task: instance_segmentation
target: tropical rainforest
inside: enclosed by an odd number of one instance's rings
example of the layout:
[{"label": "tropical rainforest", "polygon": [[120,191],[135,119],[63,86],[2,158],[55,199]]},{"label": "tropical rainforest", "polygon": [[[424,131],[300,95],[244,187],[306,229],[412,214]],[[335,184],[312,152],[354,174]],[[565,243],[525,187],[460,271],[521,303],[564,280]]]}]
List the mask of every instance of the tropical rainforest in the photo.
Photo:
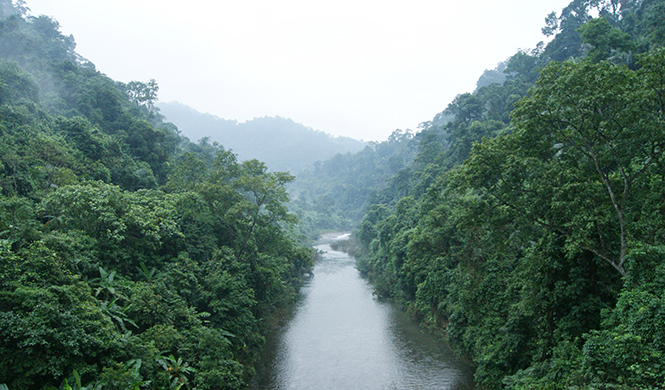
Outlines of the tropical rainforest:
[{"label": "tropical rainforest", "polygon": [[29,16],[23,1],[0,0],[0,381],[10,389],[75,388],[83,389],[242,388],[247,385],[269,324],[294,302],[303,274],[309,270],[313,255],[301,244],[302,232],[355,227],[358,268],[371,279],[378,295],[399,303],[428,329],[436,333],[475,368],[474,380],[478,389],[665,389],[665,58],[665,0],[574,0],[560,12],[547,15],[543,32],[550,42],[517,53],[480,76],[474,92],[460,94],[440,113],[414,131],[397,129],[386,141],[369,143],[362,150],[341,153],[293,176],[253,159],[242,161],[232,151],[206,139],[190,143],[155,107],[158,85],[153,81],[122,83],[111,80],[75,52],[74,38],[62,35],[55,19]]},{"label": "tropical rainforest", "polygon": [[528,51],[520,51],[493,70],[484,73],[475,92],[461,94],[430,122],[424,122],[418,135],[402,142],[418,142],[415,157],[367,198],[365,213],[356,234],[362,248],[357,267],[371,278],[379,295],[398,301],[429,329],[438,333],[475,366],[475,383],[481,389],[665,389],[665,150],[665,1],[573,0],[560,14],[550,13],[542,32],[553,39]]},{"label": "tropical rainforest", "polygon": [[245,388],[271,322],[295,300],[303,273],[309,269],[313,254],[295,240],[292,228],[296,218],[288,211],[285,185],[294,179],[288,172],[269,172],[265,164],[256,160],[239,161],[236,155],[216,144],[187,142],[172,124],[166,123],[154,106],[158,87],[155,81],[122,83],[111,80],[75,52],[74,38],[60,34],[58,22],[50,18],[29,16],[23,1],[0,0],[0,385],[10,389],[232,389]]},{"label": "tropical rainforest", "polygon": [[327,159],[341,153],[355,153],[364,148],[364,142],[346,137],[334,137],[321,131],[317,131],[286,118],[276,117],[262,117],[239,123],[235,120],[227,120],[208,114],[201,113],[192,108],[177,102],[165,103],[160,102],[156,105],[163,116],[170,122],[176,125],[181,135],[197,141],[206,138],[209,143],[217,142],[238,156],[239,160],[257,159],[265,163],[270,171],[288,171],[297,176],[302,171],[310,168],[317,161]]}]

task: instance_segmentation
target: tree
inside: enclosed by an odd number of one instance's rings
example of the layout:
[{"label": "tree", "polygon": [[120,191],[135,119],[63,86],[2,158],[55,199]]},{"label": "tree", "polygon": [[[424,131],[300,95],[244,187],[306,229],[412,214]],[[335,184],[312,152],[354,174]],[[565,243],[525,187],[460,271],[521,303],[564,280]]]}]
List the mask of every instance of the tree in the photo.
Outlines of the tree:
[{"label": "tree", "polygon": [[126,84],[126,93],[130,99],[135,103],[137,107],[143,106],[149,109],[152,109],[157,98],[157,94],[159,87],[155,79],[151,79],[146,83],[136,81],[132,81]]},{"label": "tree", "polygon": [[624,266],[630,239],[648,240],[649,232],[660,229],[655,225],[642,220],[653,211],[642,207],[641,198],[659,187],[662,179],[656,167],[662,164],[665,135],[662,131],[663,122],[662,83],[665,67],[662,51],[642,58],[644,67],[638,72],[604,62],[597,64],[552,63],[543,70],[539,81],[528,97],[518,104],[513,114],[514,135],[476,148],[466,168],[471,175],[470,182],[486,190],[507,206],[519,210],[536,225],[550,229],[566,237],[568,251],[587,250],[607,262],[621,274],[626,275]]},{"label": "tree", "polygon": [[26,14],[28,10],[25,4],[25,0],[0,0],[0,20],[4,19],[12,15],[16,15],[17,14],[22,16]]},{"label": "tree", "polygon": [[124,273],[133,274],[142,261],[150,267],[168,253],[173,254],[177,252],[183,236],[177,225],[175,205],[178,197],[167,195],[157,191],[144,190],[133,193],[122,191],[119,187],[99,182],[91,182],[81,185],[70,185],[54,191],[41,202],[40,209],[42,213],[58,219],[60,223],[48,225],[48,231],[74,232],[81,231],[95,240],[95,247],[99,252],[103,267],[115,268]]},{"label": "tree", "polygon": [[573,0],[570,4],[563,9],[558,19],[558,23],[554,19],[554,15],[550,14],[546,20],[546,27],[542,30],[546,35],[556,32],[555,37],[548,44],[545,50],[545,54],[554,61],[565,61],[571,58],[575,58],[579,57],[582,43],[582,39],[577,29],[590,19],[588,12],[590,5],[594,0]]},{"label": "tree", "polygon": [[244,256],[256,227],[261,224],[270,225],[281,223],[292,224],[296,222],[295,217],[289,213],[286,204],[289,198],[284,186],[296,178],[286,172],[279,172],[269,173],[264,164],[254,160],[244,161],[240,166],[240,176],[233,186],[244,195],[244,200],[232,207],[238,218],[235,220],[243,225],[237,225],[240,229],[242,237],[238,247],[238,256]]},{"label": "tree", "polygon": [[620,53],[630,53],[635,47],[634,43],[630,35],[623,32],[619,29],[610,25],[606,18],[600,17],[589,21],[578,29],[585,43],[591,45],[592,49],[588,52],[587,57],[593,62],[597,62],[608,59],[612,56],[615,57]]},{"label": "tree", "polygon": [[555,12],[552,12],[545,18],[546,26],[541,29],[542,34],[548,37],[556,34],[559,28],[559,22]]},{"label": "tree", "polygon": [[0,61],[0,104],[16,103],[22,100],[36,103],[39,102],[39,87],[34,77],[19,67],[17,63]]}]

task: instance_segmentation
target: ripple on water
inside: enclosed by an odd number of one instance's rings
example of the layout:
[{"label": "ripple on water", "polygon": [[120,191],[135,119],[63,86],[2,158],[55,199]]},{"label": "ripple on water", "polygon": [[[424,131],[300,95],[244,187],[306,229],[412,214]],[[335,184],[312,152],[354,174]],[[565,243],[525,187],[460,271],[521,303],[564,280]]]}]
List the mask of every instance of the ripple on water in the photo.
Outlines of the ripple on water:
[{"label": "ripple on water", "polygon": [[347,254],[332,250],[329,243],[348,238],[350,234],[331,233],[322,237],[315,247],[325,252],[313,270],[314,276],[302,290],[303,296],[291,321],[279,331],[268,345],[270,362],[260,369],[254,389],[332,389],[366,389],[370,390],[401,389],[446,389],[455,390],[472,388],[470,374],[441,343],[426,335],[400,311],[374,297],[371,285],[355,270],[355,260]]}]

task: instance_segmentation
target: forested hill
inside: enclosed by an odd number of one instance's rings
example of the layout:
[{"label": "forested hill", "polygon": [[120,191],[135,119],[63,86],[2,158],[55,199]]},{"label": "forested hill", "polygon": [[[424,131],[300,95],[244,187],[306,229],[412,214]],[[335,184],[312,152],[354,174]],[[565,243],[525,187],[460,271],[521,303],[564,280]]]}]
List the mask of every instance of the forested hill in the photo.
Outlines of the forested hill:
[{"label": "forested hill", "polygon": [[665,389],[665,128],[665,0],[573,0],[562,12],[548,15],[543,33],[554,38],[546,45],[519,52],[479,80],[477,91],[461,94],[416,135],[397,142],[416,155],[367,198],[369,205],[356,234],[363,250],[357,266],[373,280],[377,293],[399,302],[425,325],[445,336],[448,342],[476,366],[475,379],[478,389]]},{"label": "forested hill", "polygon": [[288,171],[295,175],[306,169],[311,169],[316,161],[327,159],[339,153],[357,152],[364,148],[365,142],[346,137],[334,137],[321,131],[317,131],[285,118],[277,117],[263,117],[239,123],[234,120],[227,120],[208,114],[203,114],[189,107],[176,102],[157,104],[165,119],[176,124],[181,133],[195,143],[203,138],[208,138],[209,142],[217,142],[236,153],[240,160],[256,159],[265,162],[271,171]]},{"label": "forested hill", "polygon": [[175,126],[164,121],[154,106],[159,88],[155,81],[120,83],[109,78],[76,53],[74,37],[62,35],[55,19],[29,16],[24,1],[0,0],[0,389],[190,389],[238,389],[246,387],[272,318],[295,301],[303,275],[311,266],[311,252],[291,239],[295,217],[287,211],[288,197],[284,186],[294,179],[289,173],[268,171],[266,165],[256,160],[238,161],[237,156],[217,144],[191,143],[179,136]]},{"label": "forested hill", "polygon": [[[369,144],[357,153],[338,154],[299,176],[295,209],[302,219],[320,227],[360,220],[356,236],[362,248],[357,267],[371,278],[378,294],[398,302],[425,325],[438,332],[476,367],[475,380],[479,389],[665,389],[665,0],[573,0],[564,10],[548,15],[542,32],[553,40],[515,55],[480,78],[475,92],[459,94],[437,117],[423,123],[417,133],[396,130],[387,141]],[[294,177],[254,160],[241,161],[221,145],[185,140],[155,107],[159,85],[153,81],[115,82],[75,52],[75,38],[63,35],[53,18],[28,16],[24,1],[0,0],[0,384],[11,389],[162,389],[166,388],[237,389],[246,387],[272,317],[295,301],[301,278],[311,264],[311,253],[291,239],[295,218],[288,210],[286,186]]]}]

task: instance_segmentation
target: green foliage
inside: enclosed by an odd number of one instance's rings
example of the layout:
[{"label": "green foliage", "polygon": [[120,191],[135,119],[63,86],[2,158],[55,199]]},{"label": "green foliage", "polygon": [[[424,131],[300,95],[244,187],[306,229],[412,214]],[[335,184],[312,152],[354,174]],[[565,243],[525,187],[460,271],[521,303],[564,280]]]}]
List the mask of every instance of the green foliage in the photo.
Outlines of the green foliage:
[{"label": "green foliage", "polygon": [[21,1],[10,4],[2,0],[0,11],[10,17],[0,20],[0,382],[10,389],[189,389],[239,389],[246,386],[264,339],[269,317],[294,301],[304,272],[311,266],[311,251],[296,244],[288,233],[296,219],[287,210],[288,195],[284,186],[294,178],[285,172],[271,172],[257,160],[238,162],[236,155],[216,145],[182,143],[173,125],[165,124],[154,106],[158,87],[155,81],[118,83],[101,74],[74,52],[74,38],[61,35],[57,22],[47,17],[26,17]]},{"label": "green foliage", "polygon": [[[0,1],[0,142],[0,382],[5,388],[152,389],[162,388],[235,389],[246,387],[272,315],[295,301],[302,274],[311,266],[311,252],[294,242],[296,215],[312,229],[339,229],[360,221],[356,234],[363,248],[357,267],[373,279],[378,294],[397,300],[427,326],[440,332],[476,365],[476,383],[483,389],[663,388],[665,257],[664,170],[665,67],[663,46],[663,1],[573,1],[559,15],[550,14],[544,31],[555,36],[549,45],[518,53],[479,80],[477,91],[460,95],[417,134],[396,130],[386,142],[373,143],[355,154],[339,154],[295,178],[288,173],[271,171],[258,160],[243,161],[217,143],[183,141],[153,106],[158,88],[156,82],[115,83],[74,52],[74,38],[61,35],[57,22],[47,17],[27,17],[23,2]],[[289,209],[287,187],[299,198]],[[546,65],[553,59],[574,61]],[[265,117],[246,126],[272,121]],[[588,15],[595,7],[600,18]]]},{"label": "green foliage", "polygon": [[[174,388],[188,388],[190,382],[200,388],[214,388],[222,379],[228,389],[243,387],[263,341],[262,320],[280,307],[294,302],[301,275],[310,265],[310,253],[287,238],[277,224],[293,222],[283,203],[288,200],[283,185],[292,177],[281,173],[267,173],[264,166],[257,162],[237,163],[231,154],[220,153],[217,163],[205,177],[211,180],[173,195],[151,190],[128,192],[109,184],[98,182],[64,186],[48,194],[36,207],[23,198],[2,198],[7,239],[3,239],[0,301],[3,342],[0,347],[5,360],[0,379],[13,387],[36,388],[37,384],[57,384],[75,368],[103,388],[143,388],[167,382]],[[159,362],[151,342],[170,355],[180,355],[189,365],[174,359],[180,374],[167,381],[153,363],[141,365],[127,361],[138,358],[145,362]]]},{"label": "green foliage", "polygon": [[149,385],[151,381],[143,381],[140,372],[140,370],[142,363],[140,359],[133,359],[125,363],[118,364],[115,368],[105,368],[101,376],[98,386],[104,389],[119,390],[139,390],[143,387]]},{"label": "green foliage", "polygon": [[157,93],[159,88],[155,79],[152,79],[147,83],[132,81],[126,84],[126,93],[133,102],[138,106],[144,106],[148,108],[152,108],[157,98]]},{"label": "green foliage", "polygon": [[628,263],[629,272],[615,307],[606,319],[601,330],[590,332],[583,349],[584,367],[591,383],[599,383],[598,388],[614,388],[625,386],[637,389],[663,388],[665,384],[665,367],[663,363],[665,354],[665,333],[660,325],[665,318],[665,267],[663,261],[665,254],[663,246],[646,246],[638,247],[630,253]]},{"label": "green foliage", "polygon": [[348,229],[361,219],[364,211],[370,204],[381,202],[375,198],[381,196],[380,192],[385,186],[385,181],[407,167],[416,152],[417,141],[410,131],[395,130],[387,141],[371,144],[355,154],[339,154],[328,160],[314,164],[314,169],[300,173],[295,183],[288,188],[291,194],[299,194],[293,210],[310,233],[342,228]]},{"label": "green foliage", "polygon": [[167,373],[171,379],[170,386],[171,389],[179,389],[183,386],[189,390],[189,382],[186,376],[197,371],[186,362],[183,362],[182,358],[176,358],[171,354],[170,356],[158,358],[157,361]]},{"label": "green foliage", "polygon": [[2,82],[0,85],[0,104],[15,104],[21,102],[22,100],[37,103],[39,102],[39,87],[33,77],[24,71],[15,63],[0,62],[0,79]]},{"label": "green foliage", "polygon": [[265,162],[271,171],[287,171],[294,175],[298,175],[305,170],[310,169],[315,162],[328,159],[338,154],[354,153],[363,149],[366,143],[347,137],[336,137],[310,128],[286,118],[276,117],[261,117],[240,123],[233,120],[227,120],[208,114],[204,114],[179,103],[165,103],[159,102],[158,106],[162,114],[177,125],[183,135],[196,142],[202,141],[214,143],[218,143],[237,154],[241,161],[255,159]]},{"label": "green foliage", "polygon": [[[503,84],[480,84],[477,92],[460,95],[418,135],[419,152],[408,167],[389,179],[377,202],[369,207],[355,234],[364,249],[357,266],[372,279],[377,293],[401,303],[427,327],[443,334],[446,340],[474,363],[476,384],[483,389],[663,389],[662,300],[663,228],[663,139],[665,53],[642,34],[646,16],[663,19],[645,11],[662,2],[644,2],[638,13],[633,2],[573,1],[560,15],[550,14],[545,32],[557,35],[547,47],[515,54],[506,64]],[[602,17],[593,20],[587,12],[594,6]],[[571,58],[575,61],[547,64],[550,60]]]},{"label": "green foliage", "polygon": [[592,62],[597,62],[608,59],[612,56],[616,58],[619,52],[628,53],[634,48],[634,44],[629,34],[623,32],[618,28],[611,26],[607,19],[601,17],[596,19],[591,20],[579,28],[580,33],[585,43],[589,44],[592,48],[587,55]]},{"label": "green foliage", "polygon": [[[142,388],[169,382],[173,388],[188,387],[190,382],[201,388],[214,388],[222,378],[228,389],[243,387],[263,341],[262,319],[294,300],[302,273],[311,265],[310,253],[290,240],[278,225],[294,223],[284,204],[288,199],[283,185],[293,178],[285,173],[268,173],[264,165],[255,161],[237,163],[234,155],[221,150],[201,181],[181,189],[172,183],[173,195],[154,190],[125,191],[108,183],[96,182],[61,186],[44,197],[36,207],[24,197],[2,198],[3,229],[0,304],[3,342],[0,346],[5,360],[0,378],[13,387],[36,388],[37,384],[57,384],[74,368],[103,388]],[[179,354],[191,366],[174,359],[180,373],[168,380],[157,368],[158,359],[151,342],[169,354]],[[152,363],[138,364],[136,358]]]},{"label": "green foliage", "polygon": [[86,284],[79,282],[68,286],[36,287],[19,287],[11,291],[4,290],[2,296],[2,306],[0,332],[3,340],[1,348],[3,369],[0,374],[1,380],[13,388],[32,388],[54,382],[54,378],[60,378],[74,367],[92,369],[101,362],[103,356],[116,353],[120,346],[117,333],[111,321],[95,303]]}]

